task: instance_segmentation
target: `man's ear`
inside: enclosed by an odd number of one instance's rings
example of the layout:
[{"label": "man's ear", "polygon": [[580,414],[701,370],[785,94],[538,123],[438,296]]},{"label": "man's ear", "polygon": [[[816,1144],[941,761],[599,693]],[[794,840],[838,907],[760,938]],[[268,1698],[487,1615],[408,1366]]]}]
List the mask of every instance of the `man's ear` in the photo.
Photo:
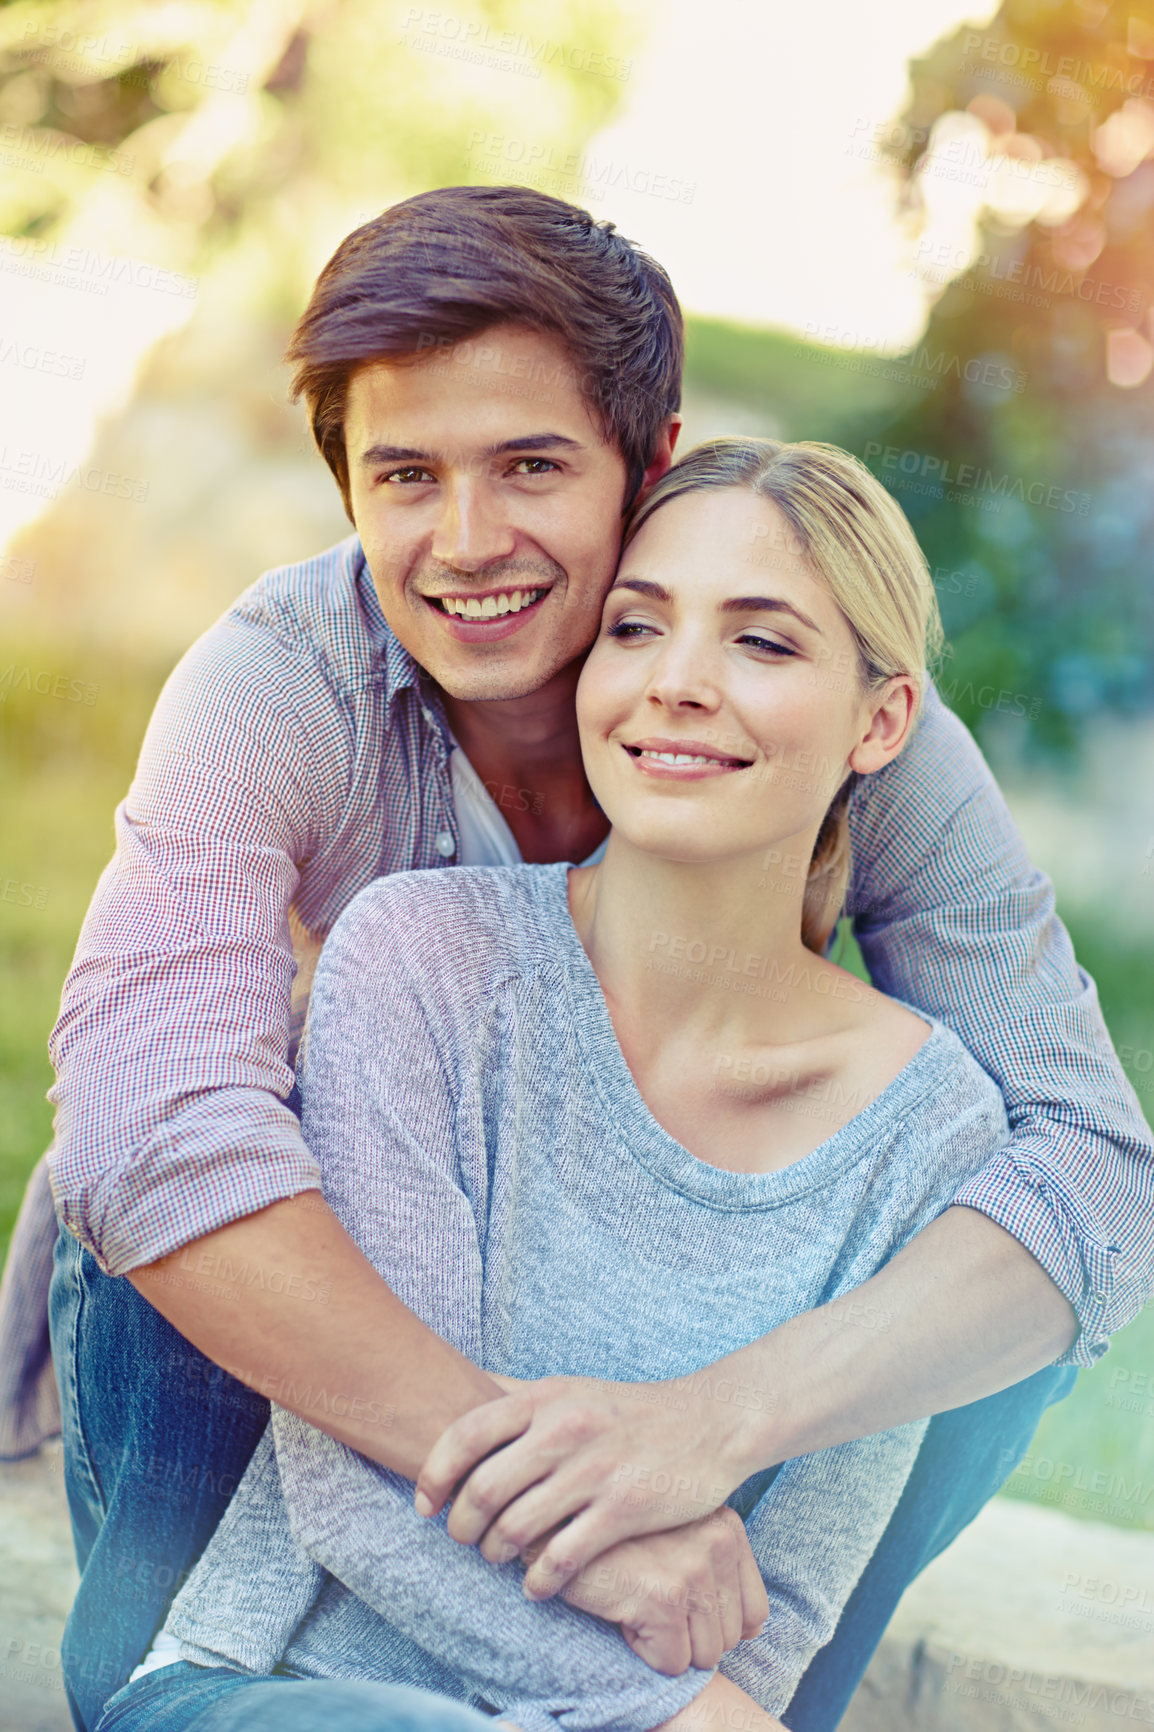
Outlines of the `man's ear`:
[{"label": "man's ear", "polygon": [[659,433],[652,458],[644,473],[634,504],[639,502],[672,465],[674,448],[682,426],[682,416],[675,412],[665,424]]},{"label": "man's ear", "polygon": [[895,676],[870,702],[871,715],[868,728],[850,754],[848,761],[851,769],[860,774],[871,774],[881,769],[900,753],[910,733],[917,705],[917,684],[908,676]]}]

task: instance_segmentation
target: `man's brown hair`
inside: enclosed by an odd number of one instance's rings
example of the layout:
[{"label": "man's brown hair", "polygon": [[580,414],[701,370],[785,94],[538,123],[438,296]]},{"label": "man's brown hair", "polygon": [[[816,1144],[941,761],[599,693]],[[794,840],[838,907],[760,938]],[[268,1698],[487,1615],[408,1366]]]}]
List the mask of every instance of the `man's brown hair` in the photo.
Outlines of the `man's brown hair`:
[{"label": "man's brown hair", "polygon": [[458,187],[428,191],[388,208],[346,237],[322,271],[285,354],[295,366],[291,400],[305,399],[318,448],[334,474],[351,521],[344,420],[349,382],[356,369],[370,361],[408,359],[478,336],[498,323],[516,323],[560,337],[607,440],[619,448],[628,470],[623,509],[632,504],[664,423],[679,408],[684,330],[678,302],[664,269],[604,221],[595,221],[585,210],[523,186]]}]

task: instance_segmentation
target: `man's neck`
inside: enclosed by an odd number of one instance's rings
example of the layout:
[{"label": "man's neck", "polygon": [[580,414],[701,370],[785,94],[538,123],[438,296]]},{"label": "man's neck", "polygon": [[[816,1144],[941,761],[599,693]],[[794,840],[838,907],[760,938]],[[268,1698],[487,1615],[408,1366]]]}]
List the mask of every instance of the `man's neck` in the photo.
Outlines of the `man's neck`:
[{"label": "man's neck", "polygon": [[544,687],[521,698],[498,700],[460,700],[441,692],[446,717],[458,742],[505,818],[526,861],[537,863],[584,859],[608,833],[609,823],[596,805],[584,774],[575,710],[575,693],[580,663],[561,670]]}]

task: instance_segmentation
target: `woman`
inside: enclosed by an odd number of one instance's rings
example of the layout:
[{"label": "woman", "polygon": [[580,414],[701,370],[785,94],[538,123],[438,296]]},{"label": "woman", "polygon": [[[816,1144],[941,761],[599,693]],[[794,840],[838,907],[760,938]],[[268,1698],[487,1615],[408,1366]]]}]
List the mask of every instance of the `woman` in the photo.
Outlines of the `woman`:
[{"label": "woman", "polygon": [[[600,864],[407,873],[377,882],[356,899],[335,927],[316,975],[305,1074],[304,1131],[323,1162],[327,1198],[399,1296],[455,1346],[504,1379],[563,1374],[648,1382],[700,1372],[795,1314],[859,1285],[944,1207],[1007,1134],[1001,1096],[949,1031],[863,985],[824,957],[849,874],[846,813],[853,777],[884,771],[914,726],[926,659],[940,630],[926,568],[901,510],[857,461],[827,446],[721,440],[693,451],[639,505],[579,688],[578,713],[587,777],[613,828]],[[736,1405],[730,1459],[723,1464],[767,1590],[769,1620],[719,1664],[667,1677],[649,1669],[613,1628],[557,1601],[531,1602],[519,1560],[492,1561],[414,1511],[412,1486],[279,1409],[219,1530],[174,1607],[163,1639],[183,1660],[143,1675],[110,1703],[99,1731],[273,1725],[396,1726],[398,1686],[430,1690],[428,1713],[495,1709],[526,1732],[697,1727],[722,1712],[757,1732],[774,1728],[811,1656],[825,1641],[896,1504],[925,1426],[920,1422],[764,1471],[744,1456]],[[300,1692],[270,1686],[273,1671],[314,1681]],[[687,1518],[710,1504],[708,1488],[686,1488]]]}]

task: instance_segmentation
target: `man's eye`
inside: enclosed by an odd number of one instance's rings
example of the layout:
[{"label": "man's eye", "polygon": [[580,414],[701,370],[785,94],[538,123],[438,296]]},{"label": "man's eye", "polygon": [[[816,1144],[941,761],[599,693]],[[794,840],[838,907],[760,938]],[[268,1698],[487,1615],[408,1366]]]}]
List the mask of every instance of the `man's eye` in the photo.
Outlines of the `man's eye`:
[{"label": "man's eye", "polygon": [[797,652],[792,648],[775,640],[767,639],[756,633],[744,633],[736,641],[766,652],[775,657],[795,657]]},{"label": "man's eye", "polygon": [[433,479],[430,472],[418,466],[407,466],[384,474],[381,478],[384,482],[401,485],[412,484]]},{"label": "man's eye", "polygon": [[517,461],[514,465],[514,472],[519,472],[525,474],[545,474],[552,470],[557,470],[558,465],[551,460],[537,457],[527,457]]}]

